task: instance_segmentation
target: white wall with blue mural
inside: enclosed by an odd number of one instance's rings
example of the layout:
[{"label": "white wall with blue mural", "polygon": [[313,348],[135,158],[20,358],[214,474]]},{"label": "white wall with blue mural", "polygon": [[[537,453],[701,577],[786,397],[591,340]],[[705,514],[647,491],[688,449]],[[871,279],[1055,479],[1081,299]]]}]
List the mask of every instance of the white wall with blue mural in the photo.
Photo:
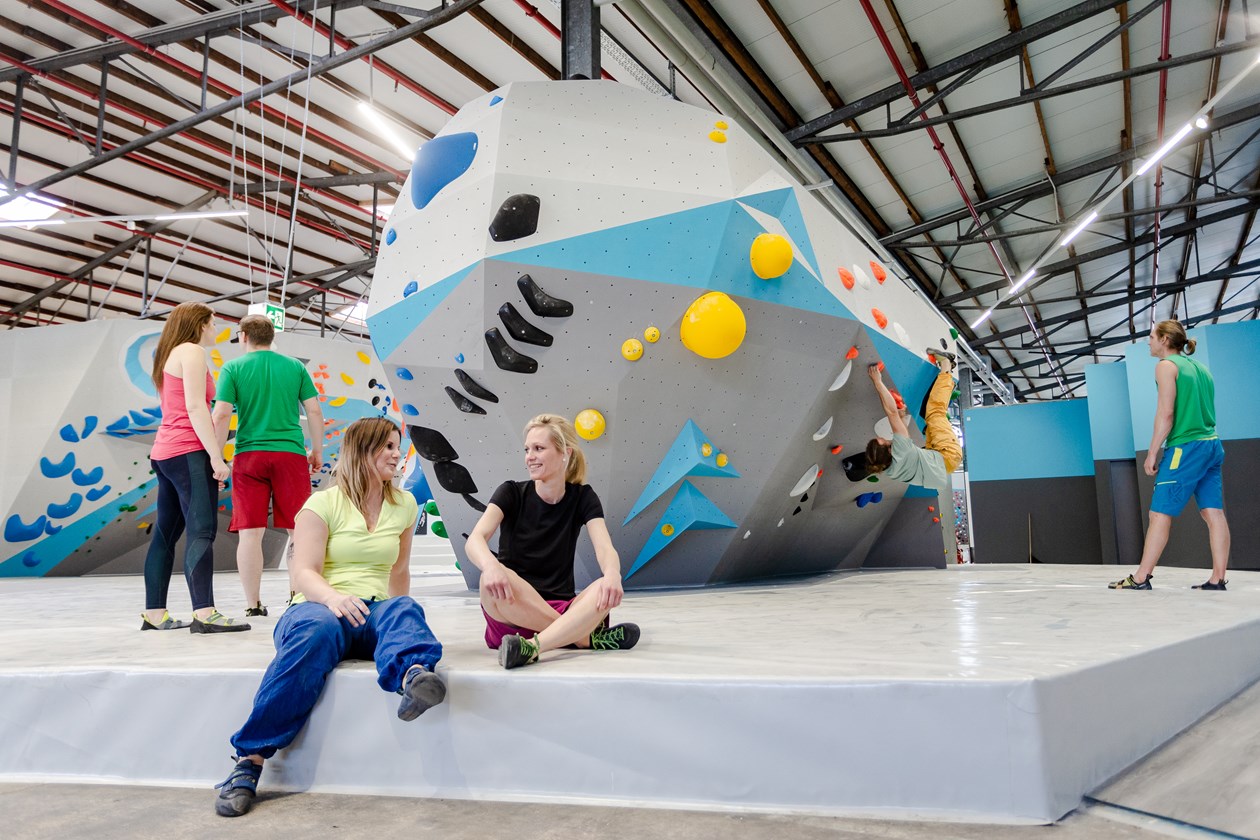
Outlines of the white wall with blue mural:
[{"label": "white wall with blue mural", "polygon": [[[0,333],[0,402],[5,432],[0,447],[0,576],[34,576],[140,572],[155,514],[156,485],[147,456],[162,415],[149,373],[162,322],[108,320]],[[325,468],[318,479],[325,482],[337,457],[342,429],[358,417],[384,414],[402,422],[401,414],[370,346],[285,332],[277,337],[276,349],[305,361],[320,393],[325,421]],[[234,569],[236,540],[227,530],[231,502],[229,490],[220,494],[220,532],[215,544],[215,568]],[[215,377],[224,361],[242,353],[224,328],[209,355],[211,372]],[[271,532],[266,547],[270,566],[277,564],[284,532]],[[414,486],[422,477],[410,458],[406,483]]]}]

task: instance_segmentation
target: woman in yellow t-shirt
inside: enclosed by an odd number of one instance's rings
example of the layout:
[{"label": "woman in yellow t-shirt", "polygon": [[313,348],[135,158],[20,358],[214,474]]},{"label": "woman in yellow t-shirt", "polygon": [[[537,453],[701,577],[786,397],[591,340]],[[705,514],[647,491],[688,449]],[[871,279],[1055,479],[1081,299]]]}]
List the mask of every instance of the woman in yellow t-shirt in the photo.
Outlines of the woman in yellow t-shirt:
[{"label": "woman in yellow t-shirt", "polygon": [[292,742],[308,719],[329,673],[344,659],[362,657],[366,650],[376,663],[380,688],[403,695],[396,715],[407,722],[444,699],[446,686],[433,671],[443,649],[427,625],[422,608],[410,596],[409,554],[419,507],[413,497],[394,488],[392,480],[401,456],[401,430],[385,417],[355,420],[345,431],[333,487],[313,494],[297,514],[290,574],[296,596],[278,623],[274,635],[277,654],[264,675],[247,722],[231,739],[238,760],[235,769],[219,787],[215,811],[222,816],[245,815],[252,805],[264,760]]}]

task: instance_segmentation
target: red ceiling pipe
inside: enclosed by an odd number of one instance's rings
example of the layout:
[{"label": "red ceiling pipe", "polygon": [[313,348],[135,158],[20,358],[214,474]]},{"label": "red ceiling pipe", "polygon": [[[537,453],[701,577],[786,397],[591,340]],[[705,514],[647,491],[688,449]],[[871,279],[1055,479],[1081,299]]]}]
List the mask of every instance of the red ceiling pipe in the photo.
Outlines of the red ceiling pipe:
[{"label": "red ceiling pipe", "polygon": [[[1152,289],[1152,305],[1155,301],[1159,278],[1160,234],[1160,210],[1163,179],[1161,162],[1155,166],[1154,200],[1155,210],[1153,228],[1152,273],[1151,285]],[[1159,95],[1157,125],[1157,148],[1162,148],[1164,137],[1167,96],[1167,67],[1159,71]],[[1160,61],[1167,61],[1170,57],[1171,0],[1165,0],[1162,12]],[[1152,328],[1157,317],[1154,305],[1150,308]]]},{"label": "red ceiling pipe", "polygon": [[[537,8],[524,0],[515,0],[516,4],[524,11],[527,17],[534,19],[545,29],[555,37],[562,40],[562,32],[541,14]],[[616,79],[601,66],[601,79],[615,81]]]},{"label": "red ceiling pipe", "polygon": [[[47,81],[63,86],[90,99],[95,100],[99,98],[99,93],[57,76],[53,76],[0,51],[0,58]],[[257,170],[265,177],[270,177],[296,185],[297,179],[280,171],[272,172],[267,169],[265,162],[256,162],[251,160],[242,152],[234,155],[235,159],[245,166],[251,167]],[[148,116],[128,107],[107,101],[107,106],[144,122],[161,127],[165,125]],[[349,199],[332,192],[320,190],[310,190],[333,201],[370,215],[370,209],[362,207]],[[222,154],[222,150],[207,140],[191,135],[186,135],[188,140],[211,150],[216,154]]]},{"label": "red ceiling pipe", "polygon": [[[41,0],[42,3],[124,42],[191,77],[200,80],[202,73],[191,66],[178,61],[127,35],[58,0]],[[349,153],[381,169],[390,171],[397,175],[402,172],[367,156],[352,146],[315,129],[307,127],[308,133],[326,144]],[[239,96],[241,92],[211,77],[207,77],[207,83],[231,98]],[[260,101],[250,105],[282,119],[287,129],[290,118],[283,112]]]},{"label": "red ceiling pipe", "polygon": [[[406,88],[450,115],[454,115],[458,109],[452,104],[407,77],[386,63],[376,60],[374,56],[364,56],[361,60],[380,70],[387,77]],[[305,25],[314,27],[317,33],[326,38],[330,33],[328,27],[285,3],[281,0],[270,0],[272,4],[286,12]],[[358,45],[348,39],[332,32],[335,43],[344,50],[348,50]]]}]

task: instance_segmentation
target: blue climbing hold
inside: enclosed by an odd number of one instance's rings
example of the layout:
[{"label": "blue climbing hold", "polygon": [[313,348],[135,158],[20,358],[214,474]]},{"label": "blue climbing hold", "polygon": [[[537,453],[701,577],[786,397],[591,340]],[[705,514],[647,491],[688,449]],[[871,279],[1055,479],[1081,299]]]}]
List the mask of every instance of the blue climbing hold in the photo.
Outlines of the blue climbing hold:
[{"label": "blue climbing hold", "polygon": [[50,536],[57,534],[64,527],[59,525],[54,526],[51,521],[48,521],[45,526],[45,533]]},{"label": "blue climbing hold", "polygon": [[84,427],[80,434],[80,439],[86,439],[96,428],[98,424],[98,417],[94,416],[89,416],[85,418]]},{"label": "blue climbing hold", "polygon": [[84,472],[79,469],[75,469],[71,476],[73,482],[79,486],[90,486],[96,484],[103,478],[104,470],[102,466],[98,466],[88,472]]},{"label": "blue climbing hold", "polygon": [[882,501],[883,496],[882,492],[861,493],[855,500],[858,507],[860,508],[864,507],[868,504],[876,504]]},{"label": "blue climbing hold", "polygon": [[73,493],[65,503],[50,503],[47,507],[47,514],[50,519],[62,519],[71,516],[77,512],[83,501],[83,497],[78,493]]},{"label": "blue climbing hold", "polygon": [[475,133],[463,132],[434,138],[419,148],[411,172],[411,199],[416,209],[424,209],[441,189],[461,176],[471,166],[478,148],[478,138]]},{"label": "blue climbing hold", "polygon": [[46,517],[42,514],[31,524],[25,523],[17,514],[13,514],[6,520],[4,530],[4,537],[6,541],[13,542],[27,541],[38,537],[43,534],[47,521]]},{"label": "blue climbing hold", "polygon": [[85,494],[88,501],[93,502],[97,501],[105,496],[111,489],[111,485],[103,485],[103,486],[89,490]]},{"label": "blue climbing hold", "polygon": [[501,96],[495,95],[491,100],[489,104],[490,106],[494,106],[504,101]]},{"label": "blue climbing hold", "polygon": [[385,237],[385,241],[386,245],[391,245],[396,241],[397,235],[395,229],[391,228],[387,230]]},{"label": "blue climbing hold", "polygon": [[404,414],[410,416],[418,416],[419,414],[418,410],[411,404],[403,403],[401,405],[401,409]]},{"label": "blue climbing hold", "polygon": [[403,367],[398,367],[396,370],[396,374],[400,380],[412,381],[414,378],[413,374],[407,369]]},{"label": "blue climbing hold", "polygon": [[62,439],[71,443],[79,442],[79,435],[71,424],[67,424],[60,429],[60,435]]},{"label": "blue climbing hold", "polygon": [[128,417],[124,415],[106,426],[106,432],[113,434],[117,434],[123,432],[128,429],[130,422]]},{"label": "blue climbing hold", "polygon": [[41,472],[48,478],[57,478],[62,477],[70,473],[75,467],[75,456],[73,452],[68,452],[61,462],[55,464],[46,457],[42,457],[40,461]]},{"label": "blue climbing hold", "polygon": [[27,551],[22,558],[22,564],[28,568],[32,568],[40,564],[40,560],[33,551]]},{"label": "blue climbing hold", "polygon": [[465,362],[464,354],[460,353],[455,356],[455,360],[457,363],[462,364]]},{"label": "blue climbing hold", "polygon": [[412,280],[403,288],[403,298],[407,297],[414,293],[418,290],[418,281]]}]

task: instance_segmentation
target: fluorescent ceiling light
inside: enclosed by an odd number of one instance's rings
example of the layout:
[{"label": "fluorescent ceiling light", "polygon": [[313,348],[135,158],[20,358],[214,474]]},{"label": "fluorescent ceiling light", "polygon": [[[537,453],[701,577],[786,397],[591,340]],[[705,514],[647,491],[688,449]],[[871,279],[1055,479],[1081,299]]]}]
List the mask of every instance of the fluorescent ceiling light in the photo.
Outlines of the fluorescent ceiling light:
[{"label": "fluorescent ceiling light", "polygon": [[1153,155],[1145,161],[1136,173],[1139,176],[1143,175],[1153,166],[1166,155],[1193,129],[1193,123],[1187,123]]},{"label": "fluorescent ceiling light", "polygon": [[1077,224],[1063,239],[1060,243],[1060,247],[1065,247],[1070,243],[1087,227],[1099,216],[1098,211],[1095,210]]},{"label": "fluorescent ceiling light", "polygon": [[1209,125],[1208,120],[1204,116],[1200,116],[1194,120],[1194,126],[1201,130],[1206,130]]},{"label": "fluorescent ceiling light", "polygon": [[[10,201],[0,206],[0,221],[8,221],[24,222],[31,220],[44,220],[60,210],[64,206],[61,202],[41,196],[34,198],[24,195]],[[0,196],[9,194],[7,190],[0,188]]]},{"label": "fluorescent ceiling light", "polygon": [[359,109],[376,128],[382,137],[409,163],[414,160],[416,149],[408,146],[380,113],[368,103],[361,101],[357,104]]},{"label": "fluorescent ceiling light", "polygon": [[983,313],[975,322],[971,324],[971,329],[974,330],[988,319],[993,313],[994,309],[990,308]]},{"label": "fluorescent ceiling light", "polygon": [[1008,296],[1012,296],[1029,281],[1035,274],[1035,270],[1029,270],[1009,289]]},{"label": "fluorescent ceiling light", "polygon": [[[376,206],[376,212],[378,216],[387,217],[392,213],[395,207],[395,202],[389,201],[387,202],[378,202]],[[370,213],[372,210],[372,201],[367,200],[358,202],[364,210]]]},{"label": "fluorescent ceiling light", "polygon": [[367,302],[363,300],[360,300],[355,303],[350,305],[344,306],[332,313],[330,317],[333,317],[355,325],[366,326]]},{"label": "fluorescent ceiling light", "polygon": [[246,210],[227,210],[223,211],[197,211],[182,213],[160,214],[141,214],[73,217],[54,219],[29,219],[0,221],[0,227],[23,227],[30,228],[69,224],[103,222],[170,221],[189,219],[222,218],[242,217],[248,214]]}]

